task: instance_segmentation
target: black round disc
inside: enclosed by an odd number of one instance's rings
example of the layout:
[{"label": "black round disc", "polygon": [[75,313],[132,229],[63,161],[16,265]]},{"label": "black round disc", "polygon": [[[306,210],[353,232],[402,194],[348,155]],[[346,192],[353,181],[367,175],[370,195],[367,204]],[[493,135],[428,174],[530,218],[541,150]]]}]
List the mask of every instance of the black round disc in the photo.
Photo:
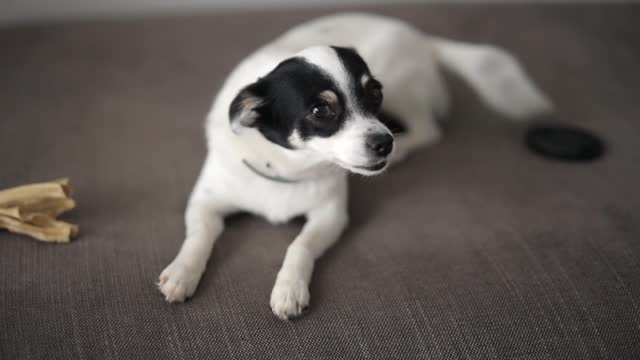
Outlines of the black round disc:
[{"label": "black round disc", "polygon": [[587,131],[574,127],[562,125],[535,125],[527,131],[526,138],[526,143],[529,148],[536,153],[546,157],[560,160],[573,161],[590,161],[599,158],[604,152],[604,144],[599,138]]}]

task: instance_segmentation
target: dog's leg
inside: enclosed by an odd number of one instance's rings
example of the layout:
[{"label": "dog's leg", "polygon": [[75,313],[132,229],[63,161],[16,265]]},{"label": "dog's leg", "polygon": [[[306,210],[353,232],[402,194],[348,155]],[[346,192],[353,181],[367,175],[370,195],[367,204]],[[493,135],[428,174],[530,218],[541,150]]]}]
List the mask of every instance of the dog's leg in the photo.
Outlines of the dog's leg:
[{"label": "dog's leg", "polygon": [[407,125],[407,131],[395,135],[394,149],[390,157],[390,164],[394,165],[405,159],[408,154],[417,149],[424,146],[430,145],[438,141],[441,137],[441,131],[437,123],[431,114],[421,114],[423,118],[420,118]]},{"label": "dog's leg", "polygon": [[185,216],[186,230],[186,237],[178,254],[171,264],[164,269],[159,278],[159,288],[169,302],[182,302],[193,295],[204,271],[215,241],[223,231],[224,225],[223,213],[210,196],[197,185],[188,205]]},{"label": "dog's leg", "polygon": [[315,260],[323,254],[339,237],[343,231],[348,221],[346,206],[346,193],[344,199],[336,200],[329,204],[314,210],[307,214],[307,221],[301,232],[290,245],[287,250],[282,267],[279,272],[271,296],[270,304],[274,314],[284,320],[300,315],[304,309],[308,306],[310,297],[308,288],[312,274]]}]

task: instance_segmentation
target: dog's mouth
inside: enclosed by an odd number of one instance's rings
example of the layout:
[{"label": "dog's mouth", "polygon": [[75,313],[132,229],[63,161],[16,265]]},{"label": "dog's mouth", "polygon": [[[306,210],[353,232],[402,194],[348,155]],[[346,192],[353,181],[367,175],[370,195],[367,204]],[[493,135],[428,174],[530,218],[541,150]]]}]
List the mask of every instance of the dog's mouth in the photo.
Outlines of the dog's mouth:
[{"label": "dog's mouth", "polygon": [[346,163],[337,159],[334,159],[333,162],[341,167],[354,173],[363,175],[368,176],[379,174],[385,170],[388,164],[388,160],[386,159],[381,160],[371,165],[354,165]]},{"label": "dog's mouth", "polygon": [[367,166],[354,166],[354,168],[373,172],[381,170],[387,165],[387,160],[383,160],[373,165]]},{"label": "dog's mouth", "polygon": [[376,163],[372,165],[349,166],[345,167],[352,172],[367,176],[376,175],[384,171],[387,166],[388,162],[386,159]]}]

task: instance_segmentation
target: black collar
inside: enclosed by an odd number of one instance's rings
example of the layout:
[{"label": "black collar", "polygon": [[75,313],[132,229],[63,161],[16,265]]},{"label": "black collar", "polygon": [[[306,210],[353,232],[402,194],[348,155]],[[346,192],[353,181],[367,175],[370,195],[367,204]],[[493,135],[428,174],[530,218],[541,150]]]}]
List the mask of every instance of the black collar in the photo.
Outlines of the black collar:
[{"label": "black collar", "polygon": [[245,159],[242,160],[242,161],[244,165],[254,173],[259,176],[268,180],[281,183],[289,184],[301,182],[303,180],[298,180],[283,178],[278,176],[274,176],[268,175],[263,173],[252,165]]}]

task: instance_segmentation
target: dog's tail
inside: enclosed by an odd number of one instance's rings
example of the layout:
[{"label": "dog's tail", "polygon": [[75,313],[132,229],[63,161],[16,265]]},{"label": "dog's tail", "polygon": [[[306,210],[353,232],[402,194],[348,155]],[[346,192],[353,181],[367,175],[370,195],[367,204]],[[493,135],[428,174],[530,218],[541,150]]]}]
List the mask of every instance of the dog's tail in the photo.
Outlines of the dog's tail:
[{"label": "dog's tail", "polygon": [[553,111],[553,105],[528,77],[522,67],[514,57],[504,50],[493,46],[485,45],[476,45],[435,38],[433,42],[438,62],[448,70],[460,76],[467,81],[471,88],[477,92],[484,101],[498,112],[515,119],[524,119]]}]

